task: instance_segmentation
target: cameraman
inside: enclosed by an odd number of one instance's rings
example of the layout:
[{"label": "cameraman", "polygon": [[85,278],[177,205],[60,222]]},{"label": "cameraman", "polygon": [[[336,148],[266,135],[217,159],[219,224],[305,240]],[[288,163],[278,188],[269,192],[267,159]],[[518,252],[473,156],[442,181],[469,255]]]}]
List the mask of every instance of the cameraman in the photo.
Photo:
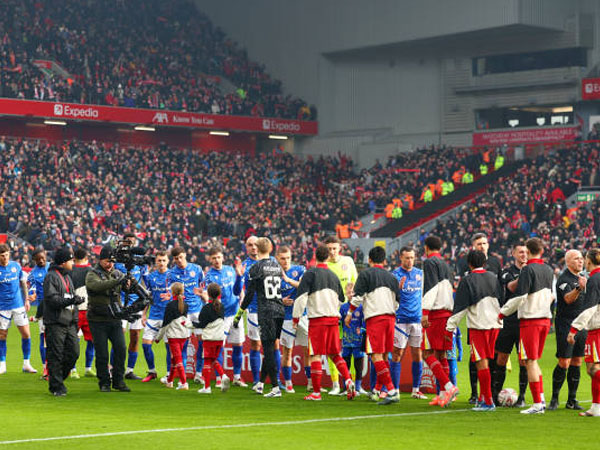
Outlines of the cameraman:
[{"label": "cameraman", "polygon": [[96,370],[101,392],[111,392],[111,376],[108,369],[109,358],[108,347],[109,340],[115,353],[112,370],[112,388],[122,392],[129,392],[130,390],[123,380],[126,349],[125,341],[120,318],[116,318],[111,314],[109,305],[114,304],[121,306],[120,294],[121,290],[126,288],[126,279],[121,272],[114,269],[113,256],[113,250],[108,244],[101,249],[98,263],[87,273],[85,282],[88,294],[88,311],[87,315],[94,346],[96,350]]},{"label": "cameraman", "polygon": [[54,262],[50,267],[44,281],[43,286],[44,297],[43,302],[43,320],[45,327],[47,350],[47,362],[49,389],[54,396],[61,397],[66,395],[67,391],[63,380],[67,378],[79,355],[79,344],[77,334],[78,311],[76,305],[83,303],[84,299],[76,296],[70,273],[73,266],[73,254],[69,248],[64,247],[57,250],[54,256]]}]

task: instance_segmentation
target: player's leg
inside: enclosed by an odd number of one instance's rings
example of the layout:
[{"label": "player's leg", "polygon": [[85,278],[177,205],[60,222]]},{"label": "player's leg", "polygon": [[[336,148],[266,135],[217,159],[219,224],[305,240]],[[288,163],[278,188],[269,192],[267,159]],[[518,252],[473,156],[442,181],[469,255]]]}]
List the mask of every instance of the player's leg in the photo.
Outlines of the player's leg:
[{"label": "player's leg", "polygon": [[130,324],[129,335],[129,341],[127,362],[127,366],[125,374],[125,379],[138,380],[142,380],[142,378],[134,373],[135,364],[136,364],[138,356],[139,343],[142,326],[141,318]]},{"label": "player's leg", "polygon": [[588,356],[586,353],[586,360],[587,372],[590,376],[591,380],[592,400],[592,406],[588,411],[580,413],[581,416],[600,416],[600,364],[597,362],[592,362],[598,357],[594,357],[591,353]]},{"label": "player's leg", "polygon": [[78,314],[78,326],[81,331],[86,342],[85,359],[85,377],[96,377],[96,373],[92,368],[94,357],[94,348],[93,341],[87,318],[87,310],[81,310]]},{"label": "player's leg", "polygon": [[237,328],[233,327],[233,316],[225,318],[225,328],[228,333],[226,341],[231,344],[232,350],[233,381],[233,385],[243,387],[247,387],[247,384],[242,380],[241,375],[243,360],[242,346],[245,340],[245,334],[244,321],[240,322]]},{"label": "player's leg", "polygon": [[[317,354],[311,354],[310,357],[311,373],[311,377],[313,392],[303,398],[306,400],[310,400],[317,401],[321,400],[321,391],[322,369],[322,362],[321,355]],[[311,333],[309,328],[309,337]]]},{"label": "player's leg", "polygon": [[[472,410],[481,411],[493,409],[494,405],[492,396],[491,383],[491,375],[488,360],[486,358],[475,361],[481,395],[482,402]],[[472,358],[477,356],[472,354]]]},{"label": "player's leg", "polygon": [[328,394],[331,395],[340,395],[343,389],[340,386],[340,374],[336,367],[335,363],[332,359],[328,359],[328,363],[329,367],[330,377],[332,381],[332,387]]},{"label": "player's leg", "polygon": [[247,313],[248,337],[250,341],[250,364],[253,380],[253,385],[256,385],[260,381],[261,359],[261,353],[260,328],[258,324],[258,317],[256,313]]},{"label": "player's leg", "polygon": [[31,348],[31,344],[30,329],[27,314],[24,307],[23,307],[13,311],[13,317],[22,339],[21,341],[21,345],[23,357],[23,372],[30,373],[37,373],[37,370],[32,367],[30,362]]},{"label": "player's leg", "polygon": [[45,367],[46,361],[46,350],[45,335],[45,331],[43,321],[43,319],[41,318],[37,320],[39,332],[39,352],[41,361],[43,366]]},{"label": "player's leg", "polygon": [[423,370],[423,359],[421,347],[420,348],[420,342],[416,345],[412,346],[412,343],[410,347],[412,360],[411,370],[412,368],[412,393],[411,395],[413,398],[426,400],[427,398],[420,390],[420,386]]},{"label": "player's leg", "polygon": [[290,326],[290,320],[286,320],[284,323],[279,341],[282,354],[281,369],[285,384],[285,389],[287,393],[294,393],[292,378],[292,356],[294,344],[294,340],[296,335],[293,329],[293,326]]},{"label": "player's leg", "polygon": [[263,321],[260,325],[260,336],[263,347],[264,359],[262,364],[260,381],[263,386],[268,376],[272,386],[272,390],[263,396],[268,398],[281,397],[281,391],[279,385],[279,373],[277,369],[276,354],[276,342],[281,334],[283,319],[273,319]]},{"label": "player's leg", "polygon": [[7,345],[6,341],[7,337],[8,329],[10,327],[12,320],[12,316],[11,311],[0,311],[0,375],[6,373],[6,367]]},{"label": "player's leg", "polygon": [[195,366],[195,377],[194,381],[196,380],[196,376],[202,372],[204,364],[204,360],[203,343],[202,336],[199,332],[193,331],[196,335],[197,339],[197,344]]},{"label": "player's leg", "polygon": [[392,396],[396,396],[397,390],[392,381],[389,368],[384,354],[380,353],[374,353],[370,355],[377,374],[377,385],[381,385],[385,387],[388,391],[388,395]]},{"label": "player's leg", "polygon": [[183,349],[183,345],[185,345],[185,339],[183,343],[178,339],[173,338],[168,340],[168,344],[170,348],[171,358],[171,370],[170,370],[167,378],[166,387],[171,388],[173,387],[173,382],[175,378],[179,373],[179,367],[183,365],[183,358],[182,353]]},{"label": "player's leg", "polygon": [[353,351],[354,364],[355,374],[355,387],[357,394],[367,395],[367,393],[362,388],[362,379],[364,367],[365,353],[359,348],[354,348]]},{"label": "player's leg", "polygon": [[392,352],[392,359],[390,365],[390,371],[393,384],[395,389],[399,389],[399,386],[401,374],[401,362],[405,352],[406,347],[407,347],[410,334],[409,324],[395,324],[394,331],[394,348]]}]

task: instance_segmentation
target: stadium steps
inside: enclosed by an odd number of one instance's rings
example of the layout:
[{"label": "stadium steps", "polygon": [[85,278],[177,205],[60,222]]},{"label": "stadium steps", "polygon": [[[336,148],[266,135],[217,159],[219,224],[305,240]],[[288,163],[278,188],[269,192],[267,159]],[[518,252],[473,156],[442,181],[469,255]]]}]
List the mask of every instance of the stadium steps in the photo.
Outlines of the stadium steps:
[{"label": "stadium steps", "polygon": [[440,198],[420,208],[413,211],[400,219],[390,221],[388,224],[377,230],[371,232],[371,237],[390,238],[400,236],[430,221],[470,200],[479,196],[486,190],[487,186],[498,181],[501,178],[510,176],[520,168],[524,161],[519,161],[505,164],[500,170],[491,173],[487,176],[479,178],[469,185],[459,187],[451,194]]}]

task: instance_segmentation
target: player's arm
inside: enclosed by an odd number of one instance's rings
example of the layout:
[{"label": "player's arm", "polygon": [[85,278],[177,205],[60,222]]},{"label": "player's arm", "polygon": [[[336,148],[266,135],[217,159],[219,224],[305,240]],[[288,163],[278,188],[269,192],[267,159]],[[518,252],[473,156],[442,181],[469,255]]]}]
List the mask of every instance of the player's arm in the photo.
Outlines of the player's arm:
[{"label": "player's arm", "polygon": [[428,315],[429,317],[429,312],[433,307],[436,299],[439,286],[439,276],[437,266],[430,260],[428,259],[423,262],[423,284],[422,307],[422,325],[425,329],[429,326]]},{"label": "player's arm", "polygon": [[529,293],[531,287],[532,281],[529,271],[526,266],[522,271],[518,279],[517,287],[514,293],[515,297],[507,301],[501,308],[499,319],[501,320],[505,317],[510,315],[517,311],[520,306],[525,302]]},{"label": "player's arm", "polygon": [[349,321],[355,309],[356,309],[364,302],[364,297],[368,291],[368,285],[367,272],[362,272],[358,277],[356,283],[354,287],[354,292],[350,302],[349,308],[346,317],[346,325],[349,326]]},{"label": "player's arm", "polygon": [[23,277],[21,277],[19,282],[20,288],[21,293],[24,305],[26,311],[29,311],[30,307],[30,300],[28,296],[28,290],[27,279]]},{"label": "player's arm", "polygon": [[467,313],[470,303],[470,290],[467,281],[464,277],[459,283],[455,298],[453,313],[448,319],[446,327],[447,334],[446,338],[452,339],[453,334],[461,321]]},{"label": "player's arm", "polygon": [[292,315],[294,322],[297,323],[302,315],[303,315],[307,305],[309,295],[312,289],[313,276],[312,272],[308,272],[302,277],[297,290],[297,296],[294,305]]}]

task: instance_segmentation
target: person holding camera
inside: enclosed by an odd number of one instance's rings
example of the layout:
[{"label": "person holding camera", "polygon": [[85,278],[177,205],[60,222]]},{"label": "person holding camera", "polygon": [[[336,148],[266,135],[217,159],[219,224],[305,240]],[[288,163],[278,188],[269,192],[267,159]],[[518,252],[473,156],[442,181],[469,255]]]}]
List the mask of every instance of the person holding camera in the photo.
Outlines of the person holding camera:
[{"label": "person holding camera", "polygon": [[84,299],[75,295],[75,290],[70,274],[73,267],[73,254],[70,248],[65,247],[56,250],[53,263],[49,268],[43,284],[43,320],[45,327],[45,336],[47,348],[47,363],[49,390],[54,396],[61,397],[68,393],[64,383],[79,356],[79,343],[77,335],[78,310],[77,305],[83,303]]},{"label": "person holding camera", "polygon": [[122,308],[120,292],[127,287],[127,278],[120,272],[114,269],[113,252],[111,246],[107,245],[102,248],[99,257],[99,262],[87,273],[85,282],[88,294],[88,311],[87,315],[94,346],[96,350],[96,370],[101,392],[111,392],[111,377],[108,367],[109,359],[108,344],[110,340],[114,353],[112,372],[112,388],[122,392],[129,392],[130,390],[123,380],[126,350],[126,346],[120,317],[115,317],[111,310]]}]

